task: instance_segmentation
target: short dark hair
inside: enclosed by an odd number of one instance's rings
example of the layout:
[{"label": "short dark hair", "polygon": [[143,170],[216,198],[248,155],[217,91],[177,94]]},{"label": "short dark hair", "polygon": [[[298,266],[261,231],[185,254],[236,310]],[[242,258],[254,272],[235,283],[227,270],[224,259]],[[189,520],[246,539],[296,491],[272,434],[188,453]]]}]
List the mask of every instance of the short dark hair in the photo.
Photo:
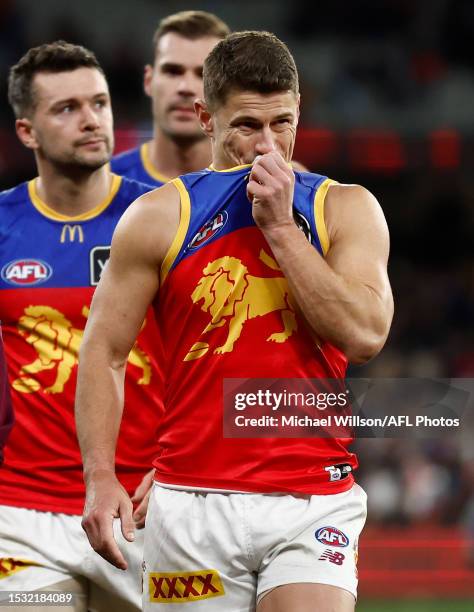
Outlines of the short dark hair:
[{"label": "short dark hair", "polygon": [[176,33],[185,38],[193,40],[206,37],[214,37],[223,39],[230,33],[230,29],[227,24],[214,14],[208,12],[196,10],[189,10],[180,12],[167,16],[161,20],[153,36],[153,49],[155,54],[159,42],[164,35],[170,32]]},{"label": "short dark hair", "polygon": [[10,70],[8,82],[8,98],[16,117],[20,118],[31,114],[34,110],[36,102],[32,84],[35,75],[39,73],[51,73],[68,72],[83,67],[94,68],[104,73],[94,53],[80,45],[74,45],[61,40],[31,48]]},{"label": "short dark hair", "polygon": [[270,93],[290,90],[298,95],[299,90],[298,74],[294,59],[286,45],[274,35],[268,32],[260,31],[244,31],[231,34],[216,45],[205,60],[203,70],[204,96],[209,108],[213,109],[218,105],[224,104],[230,91],[243,91],[247,90],[262,93]]}]

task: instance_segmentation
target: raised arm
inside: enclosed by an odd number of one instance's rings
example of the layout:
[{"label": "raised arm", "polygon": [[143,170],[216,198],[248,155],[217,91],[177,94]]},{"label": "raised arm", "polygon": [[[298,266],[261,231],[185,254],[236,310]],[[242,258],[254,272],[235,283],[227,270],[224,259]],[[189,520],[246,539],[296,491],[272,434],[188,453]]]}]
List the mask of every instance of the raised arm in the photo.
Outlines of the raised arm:
[{"label": "raised arm", "polygon": [[387,264],[389,249],[389,235],[382,210],[373,195],[362,187],[354,185],[331,185],[326,195],[325,216],[329,246],[325,259],[310,245],[293,221],[292,210],[294,174],[278,153],[272,151],[255,161],[248,187],[249,196],[253,203],[254,218],[264,234],[287,280],[298,305],[315,336],[330,342],[342,350],[351,362],[363,363],[378,353],[386,340],[393,314],[393,300],[387,274]]},{"label": "raised arm", "polygon": [[116,478],[114,464],[116,443],[123,411],[123,387],[127,358],[141,327],[148,307],[159,289],[159,272],[161,264],[176,232],[179,221],[179,195],[175,187],[170,184],[139,198],[124,214],[117,227],[113,238],[110,257],[94,296],[80,351],[76,403],[76,425],[83,461],[86,486],[86,501],[83,524],[93,548],[106,559],[121,569],[126,569],[126,563],[113,537],[112,519],[120,516],[123,536],[131,542],[133,538],[132,504],[127,494]]}]

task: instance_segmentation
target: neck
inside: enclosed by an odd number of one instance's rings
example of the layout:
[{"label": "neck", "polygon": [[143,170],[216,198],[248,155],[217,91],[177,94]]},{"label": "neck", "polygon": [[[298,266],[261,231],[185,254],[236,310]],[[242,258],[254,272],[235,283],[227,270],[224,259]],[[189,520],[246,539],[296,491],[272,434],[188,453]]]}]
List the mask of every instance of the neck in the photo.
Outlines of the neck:
[{"label": "neck", "polygon": [[200,170],[208,166],[211,160],[211,150],[209,141],[207,137],[198,140],[182,141],[175,141],[171,139],[159,129],[155,129],[153,139],[149,144],[148,151],[152,165],[158,172],[170,178],[173,178],[179,175]]},{"label": "neck", "polygon": [[110,192],[112,175],[107,164],[96,170],[88,172],[75,172],[68,173],[48,165],[38,164],[39,177],[36,184],[38,196],[52,209],[60,214],[68,216],[76,216],[88,212],[105,200]]}]

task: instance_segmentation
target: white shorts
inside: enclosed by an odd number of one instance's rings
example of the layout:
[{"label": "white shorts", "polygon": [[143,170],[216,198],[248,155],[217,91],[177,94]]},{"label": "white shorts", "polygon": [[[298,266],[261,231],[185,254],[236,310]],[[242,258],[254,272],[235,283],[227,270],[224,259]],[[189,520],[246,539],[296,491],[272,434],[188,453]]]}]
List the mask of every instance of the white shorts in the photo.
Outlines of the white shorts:
[{"label": "white shorts", "polygon": [[154,485],[146,521],[144,554],[143,611],[169,610],[169,603],[193,602],[192,611],[247,612],[255,610],[257,602],[264,593],[278,586],[293,583],[322,583],[342,588],[356,596],[357,582],[357,540],[366,520],[366,493],[356,483],[349,491],[332,495],[303,495],[212,493],[173,490]]},{"label": "white shorts", "polygon": [[136,540],[132,543],[126,542],[120,532],[118,521],[114,524],[115,537],[128,563],[128,570],[124,572],[114,567],[93,551],[81,526],[81,516],[38,511],[8,506],[0,506],[0,601],[5,598],[5,591],[14,590],[32,591],[44,588],[73,577],[85,577],[88,581],[87,587],[88,609],[92,612],[136,612],[141,610],[141,590],[143,539],[143,530],[135,532]]}]

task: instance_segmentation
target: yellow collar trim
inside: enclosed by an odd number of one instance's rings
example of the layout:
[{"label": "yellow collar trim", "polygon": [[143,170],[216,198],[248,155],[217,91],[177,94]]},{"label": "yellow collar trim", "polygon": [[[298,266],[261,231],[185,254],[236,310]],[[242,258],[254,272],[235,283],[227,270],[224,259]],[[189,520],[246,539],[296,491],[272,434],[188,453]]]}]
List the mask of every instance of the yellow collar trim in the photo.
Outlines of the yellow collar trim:
[{"label": "yellow collar trim", "polygon": [[213,165],[213,164],[208,165],[208,169],[214,172],[222,173],[231,172],[237,171],[245,168],[249,168],[253,165],[251,164],[246,164],[240,165],[226,169],[221,170],[217,170]]},{"label": "yellow collar trim", "polygon": [[99,205],[88,211],[79,215],[73,216],[64,215],[56,211],[43,202],[37,193],[36,184],[37,179],[34,179],[28,182],[28,190],[31,201],[35,208],[43,215],[53,220],[60,221],[84,221],[89,220],[97,216],[105,210],[111,203],[119,189],[123,178],[112,173],[112,180],[110,192],[107,196]]},{"label": "yellow collar trim", "polygon": [[145,171],[153,178],[164,183],[168,182],[172,179],[162,174],[155,169],[151,162],[149,151],[150,142],[141,145],[140,150],[140,155]]}]

